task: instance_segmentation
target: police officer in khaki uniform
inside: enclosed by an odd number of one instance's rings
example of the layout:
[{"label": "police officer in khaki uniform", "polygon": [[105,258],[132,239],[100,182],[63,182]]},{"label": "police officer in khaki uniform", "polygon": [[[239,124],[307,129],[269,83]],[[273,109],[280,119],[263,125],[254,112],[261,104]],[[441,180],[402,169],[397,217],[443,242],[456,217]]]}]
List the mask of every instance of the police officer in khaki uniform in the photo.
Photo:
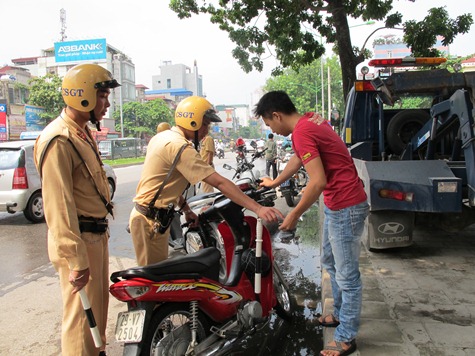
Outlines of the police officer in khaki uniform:
[{"label": "police officer in khaki uniform", "polygon": [[[215,153],[215,147],[214,140],[211,135],[207,134],[201,142],[200,149],[200,155],[202,159],[210,165],[214,167],[213,162],[214,157]],[[201,182],[200,189],[201,193],[209,193],[214,191],[213,187],[205,182]]]},{"label": "police officer in khaki uniform", "polygon": [[[217,173],[212,166],[203,161],[196,149],[201,139],[207,135],[209,123],[221,121],[208,101],[201,97],[193,96],[182,100],[176,108],[175,117],[176,126],[169,130],[161,132],[153,137],[149,143],[140,181],[139,182],[134,200],[135,205],[130,214],[129,225],[135,250],[138,265],[145,265],[154,263],[164,260],[168,257],[168,243],[169,229],[167,225],[171,219],[162,220],[171,205],[176,209],[182,210],[187,221],[197,223],[197,217],[190,209],[182,195],[188,184],[196,184],[203,181],[220,190],[229,198],[238,204],[254,212],[261,218],[267,221],[276,221],[283,216],[281,212],[274,208],[262,206],[244,194],[234,183]],[[154,202],[154,199],[160,189],[160,193]]]},{"label": "police officer in khaki uniform", "polygon": [[171,126],[168,122],[162,122],[157,125],[156,132],[159,133],[163,131],[168,130],[172,127]]},{"label": "police officer in khaki uniform", "polygon": [[[91,64],[81,64],[70,69],[63,79],[62,92],[66,107],[59,116],[44,129],[38,138],[35,147],[35,163],[42,178],[42,192],[46,221],[48,228],[48,252],[50,260],[59,274],[63,304],[62,339],[62,355],[105,355],[107,314],[108,310],[109,265],[108,244],[109,233],[106,216],[112,212],[108,184],[97,146],[87,125],[88,120],[98,127],[110,104],[108,98],[111,89],[119,86],[108,71],[99,65]],[[84,287],[89,299],[103,345],[101,350],[95,347],[87,319],[78,292]]]}]

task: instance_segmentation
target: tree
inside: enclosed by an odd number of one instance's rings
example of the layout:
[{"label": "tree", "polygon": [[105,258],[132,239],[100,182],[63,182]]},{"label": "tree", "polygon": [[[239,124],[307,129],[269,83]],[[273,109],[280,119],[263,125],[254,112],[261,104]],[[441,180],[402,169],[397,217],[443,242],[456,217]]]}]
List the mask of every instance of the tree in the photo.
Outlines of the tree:
[{"label": "tree", "polygon": [[[173,116],[172,112],[163,99],[156,99],[145,103],[133,102],[128,102],[123,105],[123,113],[124,135],[126,137],[144,138],[147,136],[153,136],[156,132],[157,125],[161,122],[167,122],[173,125]],[[120,111],[116,110],[113,115],[114,119],[119,123],[116,126],[116,131],[120,132]]]},{"label": "tree", "polygon": [[43,121],[45,125],[58,116],[61,112],[65,105],[61,92],[62,80],[57,74],[48,74],[43,77],[35,77],[29,81],[30,88],[29,89],[29,104],[45,108],[46,112],[39,115]]},{"label": "tree", "polygon": [[[402,15],[398,12],[391,13],[394,0],[321,0],[317,1],[299,0],[243,0],[239,1],[221,0],[218,4],[204,0],[170,0],[170,8],[177,13],[179,18],[187,18],[194,14],[204,13],[210,15],[211,22],[217,24],[221,30],[228,32],[230,39],[237,45],[232,54],[246,73],[254,69],[261,71],[263,67],[263,58],[268,55],[266,48],[273,48],[281,65],[273,69],[273,75],[280,74],[285,67],[297,70],[302,66],[307,65],[323,55],[325,50],[320,40],[320,35],[328,43],[333,43],[335,51],[339,57],[342,70],[342,84],[345,97],[356,77],[355,67],[365,59],[365,51],[352,45],[347,17],[364,20],[385,20],[385,27],[393,28],[402,24]],[[473,22],[471,14],[462,15],[453,20],[448,17],[447,11],[443,8],[430,9],[428,16],[420,22],[408,21],[402,25],[405,31],[404,40],[415,55],[434,55],[430,48],[434,43],[437,35],[444,36],[444,45],[451,44],[458,33],[466,33]]]},{"label": "tree", "polygon": [[[316,110],[320,112],[322,107],[321,96],[321,78],[321,57],[308,65],[301,67],[298,71],[291,69],[284,70],[283,74],[268,79],[264,88],[266,91],[279,90],[286,91],[292,99],[299,113],[303,113]],[[333,56],[325,59],[323,66],[324,86],[325,96],[327,96],[327,88],[328,82],[327,78],[328,68],[330,68],[330,75],[331,79],[330,86],[332,107],[336,107],[338,110],[343,111],[344,105],[344,98],[341,83],[341,68],[337,56]],[[318,108],[316,109],[316,95],[319,95]],[[328,98],[325,98],[325,106],[327,106]],[[328,106],[325,111],[328,113]]]}]

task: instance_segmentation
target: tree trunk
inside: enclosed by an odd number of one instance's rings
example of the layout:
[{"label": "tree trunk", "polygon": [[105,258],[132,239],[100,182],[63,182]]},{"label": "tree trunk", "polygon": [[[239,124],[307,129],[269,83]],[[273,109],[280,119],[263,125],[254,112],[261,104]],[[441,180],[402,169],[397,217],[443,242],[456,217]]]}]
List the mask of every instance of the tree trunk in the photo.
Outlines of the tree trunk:
[{"label": "tree trunk", "polygon": [[336,37],[341,68],[342,78],[343,94],[345,103],[346,103],[347,95],[353,84],[356,79],[356,65],[362,61],[361,56],[355,56],[352,46],[349,27],[346,14],[344,8],[343,0],[335,0],[330,2],[328,8],[332,15],[335,29],[336,31]]}]

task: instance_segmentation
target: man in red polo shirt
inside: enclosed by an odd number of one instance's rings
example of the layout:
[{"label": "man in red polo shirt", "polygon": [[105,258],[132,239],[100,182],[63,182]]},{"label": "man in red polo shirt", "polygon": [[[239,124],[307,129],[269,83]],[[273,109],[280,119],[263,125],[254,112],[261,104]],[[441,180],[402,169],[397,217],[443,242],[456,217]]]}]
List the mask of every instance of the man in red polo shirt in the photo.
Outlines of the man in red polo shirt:
[{"label": "man in red polo shirt", "polygon": [[357,349],[355,339],[359,328],[362,299],[362,287],[359,269],[360,242],[364,227],[364,222],[369,210],[367,199],[362,182],[358,176],[356,168],[345,144],[326,121],[317,113],[299,114],[288,95],[282,91],[272,91],[263,96],[254,109],[254,115],[262,118],[265,124],[274,132],[283,136],[291,134],[294,153],[282,173],[273,180],[264,176],[262,186],[277,187],[295,174],[303,163],[309,176],[309,181],[299,203],[286,217],[280,227],[281,231],[295,229],[300,216],[314,204],[323,192],[324,204],[324,221],[322,243],[322,267],[326,269],[330,276],[334,301],[334,313],[320,317],[321,326],[337,327],[334,334],[334,340],[324,347],[321,354],[326,356],[349,355]]}]

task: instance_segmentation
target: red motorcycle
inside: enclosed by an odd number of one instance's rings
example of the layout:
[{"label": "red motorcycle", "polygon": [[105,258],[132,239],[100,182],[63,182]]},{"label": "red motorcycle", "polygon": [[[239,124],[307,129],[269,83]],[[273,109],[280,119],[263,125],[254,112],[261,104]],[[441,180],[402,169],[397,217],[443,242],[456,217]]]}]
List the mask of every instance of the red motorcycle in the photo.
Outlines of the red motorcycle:
[{"label": "red motorcycle", "polygon": [[[111,294],[119,300],[127,303],[129,311],[120,313],[117,321],[116,340],[125,342],[123,355],[211,355],[218,352],[224,347],[246,333],[255,331],[257,327],[269,321],[269,317],[274,311],[285,320],[291,320],[292,304],[288,287],[278,267],[274,262],[270,234],[260,220],[250,216],[245,216],[242,208],[220,193],[210,193],[191,198],[188,202],[199,214],[200,223],[198,228],[189,229],[184,234],[186,250],[189,254],[168,259],[159,263],[142,267],[136,267],[112,273],[111,279],[114,283],[110,288]],[[273,204],[274,197],[269,197],[268,189],[258,189],[253,185],[241,181],[240,188],[252,198],[264,204]]]}]

